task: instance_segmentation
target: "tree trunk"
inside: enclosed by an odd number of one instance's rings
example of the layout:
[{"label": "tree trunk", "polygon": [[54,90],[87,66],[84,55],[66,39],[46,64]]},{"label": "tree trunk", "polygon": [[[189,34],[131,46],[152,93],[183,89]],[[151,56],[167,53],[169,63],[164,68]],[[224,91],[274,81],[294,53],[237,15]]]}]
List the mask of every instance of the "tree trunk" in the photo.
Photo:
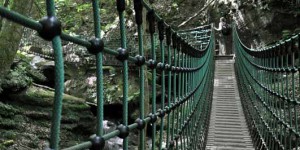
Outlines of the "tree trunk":
[{"label": "tree trunk", "polygon": [[[22,26],[7,20],[3,20],[2,28],[0,32],[0,83],[0,88],[1,86],[2,80],[9,70],[11,65],[13,62],[15,56],[18,49],[19,44],[22,37],[23,31],[24,28]],[[23,0],[21,1],[16,1],[12,2],[11,10],[12,10],[24,15],[28,15],[30,12],[32,7],[33,1],[34,0]],[[0,94],[1,92],[1,87],[0,89]]]},{"label": "tree trunk", "polygon": [[[3,5],[3,7],[7,7],[9,5],[9,1],[11,0],[4,0]],[[0,17],[0,30],[1,32],[2,25],[3,17]]]}]

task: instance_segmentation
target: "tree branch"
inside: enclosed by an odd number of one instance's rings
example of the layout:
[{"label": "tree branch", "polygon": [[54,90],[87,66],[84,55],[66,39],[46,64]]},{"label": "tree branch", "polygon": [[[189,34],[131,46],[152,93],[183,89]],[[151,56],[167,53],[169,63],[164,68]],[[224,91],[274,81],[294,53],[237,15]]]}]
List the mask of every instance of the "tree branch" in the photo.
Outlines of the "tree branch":
[{"label": "tree branch", "polygon": [[215,1],[216,0],[213,0],[211,1],[205,6],[200,10],[194,14],[194,15],[190,17],[179,25],[178,26],[178,27],[182,27],[183,26],[197,16],[206,9],[209,5]]}]

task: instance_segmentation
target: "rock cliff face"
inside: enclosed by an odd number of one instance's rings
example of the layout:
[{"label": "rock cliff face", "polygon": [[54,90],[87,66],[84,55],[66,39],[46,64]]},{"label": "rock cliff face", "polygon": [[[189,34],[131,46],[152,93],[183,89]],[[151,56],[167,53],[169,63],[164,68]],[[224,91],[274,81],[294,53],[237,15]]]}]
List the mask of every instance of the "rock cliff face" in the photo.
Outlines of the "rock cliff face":
[{"label": "rock cliff face", "polygon": [[[176,4],[172,1],[167,0],[162,3],[166,6],[164,7],[160,6],[161,2],[155,1],[154,4],[159,11],[166,17],[167,22],[171,24],[174,28],[185,29],[191,28],[205,24],[212,23],[216,26],[218,25],[220,17],[225,17],[227,22],[231,24],[236,24],[242,41],[249,47],[255,48],[264,46],[293,34],[300,32],[300,2],[295,0],[219,0],[210,0],[202,1],[196,0],[182,1],[178,0]],[[181,24],[189,19],[182,27]],[[207,4],[210,6],[203,9]]]},{"label": "rock cliff face", "polygon": [[[275,5],[271,3],[263,5],[264,4],[244,4],[244,8],[240,6],[240,10],[237,10],[233,18],[237,20],[237,24],[241,32],[242,37],[245,43],[250,43],[252,44],[247,46],[255,47],[259,47],[270,44],[280,39],[285,38],[292,34],[299,33],[300,25],[299,27],[300,21],[300,12],[295,10],[300,8],[299,4],[298,7],[294,8],[288,5],[283,5],[280,7]],[[251,40],[255,40],[254,42],[250,42]]]},{"label": "rock cliff face", "polygon": [[239,34],[242,41],[249,47],[255,48],[259,48],[265,46],[274,42],[278,40],[300,32],[300,14],[299,10],[300,8],[300,4],[292,1],[288,2],[273,0],[244,1],[238,0],[229,0],[225,1],[220,1],[216,3],[213,7],[213,11],[210,12],[211,19],[215,22],[218,22],[218,18],[224,15],[228,22],[236,24],[238,29]]}]

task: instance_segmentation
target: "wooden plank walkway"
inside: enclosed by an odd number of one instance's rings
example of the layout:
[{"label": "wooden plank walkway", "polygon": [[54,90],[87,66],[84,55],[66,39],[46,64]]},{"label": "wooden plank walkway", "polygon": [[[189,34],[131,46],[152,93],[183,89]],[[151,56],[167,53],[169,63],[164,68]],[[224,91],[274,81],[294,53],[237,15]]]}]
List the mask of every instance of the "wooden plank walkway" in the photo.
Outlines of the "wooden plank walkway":
[{"label": "wooden plank walkway", "polygon": [[240,100],[236,81],[234,71],[234,60],[230,59],[220,59],[215,62],[216,67],[215,74],[214,87],[212,107],[211,118],[209,127],[207,143],[206,150],[254,150],[251,138],[248,131]]}]

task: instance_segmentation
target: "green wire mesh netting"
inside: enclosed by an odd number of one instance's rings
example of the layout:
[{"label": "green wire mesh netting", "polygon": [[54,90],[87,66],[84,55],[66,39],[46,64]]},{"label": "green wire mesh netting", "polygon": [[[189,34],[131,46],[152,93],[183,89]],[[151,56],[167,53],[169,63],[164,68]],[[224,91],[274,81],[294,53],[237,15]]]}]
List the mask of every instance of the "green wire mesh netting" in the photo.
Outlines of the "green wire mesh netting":
[{"label": "green wire mesh netting", "polygon": [[[54,0],[46,0],[46,8],[47,16],[40,21],[36,21],[1,6],[0,13],[2,17],[36,31],[45,41],[52,42],[46,54],[41,53],[50,57],[55,60],[55,97],[53,105],[50,135],[50,142],[49,149],[103,149],[107,140],[117,136],[123,139],[123,149],[128,150],[128,141],[138,139],[129,139],[128,136],[134,130],[138,130],[139,134],[139,150],[145,150],[145,126],[151,124],[152,126],[152,149],[204,149],[205,147],[208,128],[213,87],[214,61],[213,62],[214,34],[209,25],[185,31],[178,32],[172,29],[148,4],[141,0],[134,0],[135,17],[138,34],[130,36],[126,35],[124,11],[126,5],[124,0],[117,0],[116,4],[119,17],[119,25],[120,33],[118,37],[108,43],[101,39],[101,16],[99,10],[99,0],[93,0],[92,5],[94,21],[94,37],[88,37],[80,38],[72,36],[62,32],[60,22],[56,16],[55,11],[55,4]],[[62,40],[73,44],[80,47],[92,56],[95,61],[89,62],[96,66],[97,88],[97,121],[95,135],[80,144],[67,148],[60,148],[60,126],[64,85],[64,52],[62,44]],[[109,63],[116,60],[122,69],[123,84],[122,109],[123,112],[122,123],[118,125],[117,129],[109,133],[103,133],[104,105],[103,67],[104,62]],[[130,64],[134,65],[139,71],[139,118],[134,122],[128,122],[128,84],[129,66]],[[150,85],[152,98],[152,107],[150,113],[145,112],[145,77],[146,69],[150,70],[152,77]],[[156,108],[156,77],[161,78],[161,92],[162,99],[168,95],[167,103],[162,103],[161,108]],[[144,37],[143,20],[147,20],[149,33]],[[147,18],[143,18],[143,9],[147,10]],[[146,56],[145,49],[149,48],[150,52]],[[161,123],[160,128],[156,128],[156,123]],[[164,124],[168,124],[165,132],[163,128]],[[104,57],[107,57],[105,62]]]},{"label": "green wire mesh netting", "polygon": [[295,35],[288,39],[281,41],[274,45],[261,49],[252,49],[248,48],[241,42],[235,28],[234,33],[234,46],[236,53],[236,64],[237,76],[239,83],[239,88],[243,106],[247,121],[248,126],[256,149],[298,149],[300,144],[299,133],[299,114],[300,106],[299,100],[300,96],[299,89],[300,82],[299,81],[300,76],[299,75],[299,45],[300,41],[299,34]]}]

